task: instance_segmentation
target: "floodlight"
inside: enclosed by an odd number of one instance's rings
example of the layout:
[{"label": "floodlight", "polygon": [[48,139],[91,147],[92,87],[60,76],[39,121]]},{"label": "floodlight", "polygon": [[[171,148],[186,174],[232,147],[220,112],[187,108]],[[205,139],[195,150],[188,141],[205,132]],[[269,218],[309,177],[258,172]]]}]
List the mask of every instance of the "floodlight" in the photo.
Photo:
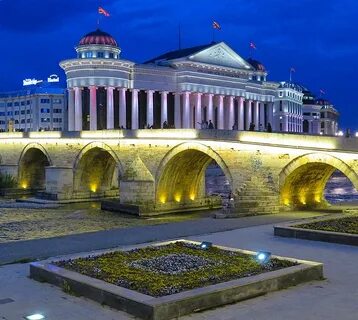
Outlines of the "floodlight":
[{"label": "floodlight", "polygon": [[206,250],[212,247],[212,243],[211,242],[203,241],[202,243],[201,241],[200,247],[202,250]]},{"label": "floodlight", "polygon": [[271,257],[271,252],[267,252],[261,251],[259,252],[257,252],[256,257],[257,262],[259,262],[261,264],[265,264],[269,262]]},{"label": "floodlight", "polygon": [[40,320],[45,319],[44,315],[40,314],[31,314],[33,315],[25,316],[25,319],[30,320]]}]

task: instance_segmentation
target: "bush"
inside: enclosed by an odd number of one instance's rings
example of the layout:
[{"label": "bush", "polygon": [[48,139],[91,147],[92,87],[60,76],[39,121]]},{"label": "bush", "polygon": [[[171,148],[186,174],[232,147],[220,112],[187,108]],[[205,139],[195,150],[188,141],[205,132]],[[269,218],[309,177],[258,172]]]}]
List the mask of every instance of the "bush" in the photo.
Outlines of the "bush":
[{"label": "bush", "polygon": [[7,174],[0,173],[0,188],[16,188],[18,185],[17,179],[11,175],[6,173]]}]

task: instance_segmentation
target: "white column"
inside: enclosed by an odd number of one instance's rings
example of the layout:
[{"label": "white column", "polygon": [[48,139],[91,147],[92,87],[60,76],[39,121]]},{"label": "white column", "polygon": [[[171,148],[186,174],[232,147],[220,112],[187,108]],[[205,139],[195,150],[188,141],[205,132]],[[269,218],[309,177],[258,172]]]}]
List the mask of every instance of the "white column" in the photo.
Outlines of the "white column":
[{"label": "white column", "polygon": [[259,101],[255,101],[254,104],[254,118],[255,130],[258,131],[259,129]]},{"label": "white column", "polygon": [[190,128],[190,92],[184,92],[183,97],[183,128]]},{"label": "white column", "polygon": [[[69,88],[68,91],[68,131],[74,131],[75,129],[75,92],[73,88]],[[25,120],[25,127],[27,125]],[[25,117],[26,119],[26,116]]]},{"label": "white column", "polygon": [[244,111],[244,103],[245,101],[243,97],[239,97],[238,102],[239,106],[238,111],[238,129],[240,130],[244,130]]},{"label": "white column", "polygon": [[174,103],[175,103],[174,107],[175,119],[175,128],[182,128],[181,117],[181,94],[179,93],[175,93],[175,99]]},{"label": "white column", "polygon": [[224,96],[220,95],[221,96],[218,96],[219,101],[218,110],[217,129],[224,129]]},{"label": "white column", "polygon": [[165,121],[168,122],[168,117],[167,102],[167,98],[168,92],[163,91],[162,93],[161,91],[161,127],[163,127],[163,124]]},{"label": "white column", "polygon": [[114,99],[113,92],[114,88],[112,87],[107,87],[107,129],[114,129]]},{"label": "white column", "polygon": [[251,100],[247,100],[246,103],[246,120],[245,118],[246,126],[246,130],[249,130],[251,122],[252,122],[252,102]]},{"label": "white column", "polygon": [[202,105],[201,100],[202,94],[200,93],[196,93],[195,96],[195,126],[193,126],[197,129],[201,129],[202,115]]},{"label": "white column", "polygon": [[153,126],[154,123],[153,98],[154,91],[152,90],[148,90],[147,93],[147,121],[146,125]]},{"label": "white column", "polygon": [[122,128],[122,127],[126,129],[127,124],[126,123],[126,88],[119,88],[119,127]]},{"label": "white column", "polygon": [[95,86],[91,86],[89,87],[90,93],[90,130],[97,130],[97,87]]},{"label": "white column", "polygon": [[207,94],[207,102],[208,100],[207,109],[207,117],[208,123],[210,119],[211,120],[213,124],[215,122],[214,119],[213,101],[213,94]]},{"label": "white column", "polygon": [[226,127],[228,130],[232,130],[235,123],[235,119],[234,102],[234,97],[232,96],[228,96],[227,99],[227,108],[228,114]]},{"label": "white column", "polygon": [[265,118],[265,105],[262,101],[260,104],[260,124],[262,125],[261,127],[263,131],[264,131],[266,127]]},{"label": "white column", "polygon": [[132,122],[131,129],[134,130],[139,128],[139,123],[138,104],[138,94],[139,90],[137,89],[133,89],[132,92],[132,114],[131,112],[132,117],[131,122]]},{"label": "white column", "polygon": [[75,131],[82,131],[82,88],[76,87],[75,88],[75,127]]}]

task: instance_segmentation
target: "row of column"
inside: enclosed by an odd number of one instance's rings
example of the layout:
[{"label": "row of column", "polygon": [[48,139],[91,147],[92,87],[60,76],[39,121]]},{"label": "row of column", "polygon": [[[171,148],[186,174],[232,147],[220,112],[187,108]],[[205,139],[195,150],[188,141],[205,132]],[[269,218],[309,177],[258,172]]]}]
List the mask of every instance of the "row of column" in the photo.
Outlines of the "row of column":
[{"label": "row of column", "polygon": [[[253,123],[256,131],[273,121],[273,103],[268,103],[266,113],[266,124],[265,121],[265,104],[259,101],[247,100],[241,97],[217,95],[217,129],[231,129],[234,127],[239,130],[248,130]],[[175,93],[174,104],[174,124],[176,128],[195,128],[200,129],[203,118],[202,109],[202,98],[204,94],[207,99],[205,105],[207,109],[206,119],[214,121],[214,94],[208,94],[186,92],[182,93]],[[69,89],[69,122],[68,120],[69,131],[82,131],[82,88],[76,87],[73,89]],[[89,86],[90,98],[90,104],[89,108],[90,120],[90,130],[97,130],[97,87]],[[107,110],[106,129],[114,129],[114,87],[107,87]],[[138,89],[132,89],[131,129],[139,129],[139,118]],[[126,128],[126,88],[119,88],[119,128]],[[152,125],[154,122],[154,111],[153,98],[154,90],[147,90],[147,94],[146,109],[147,119],[146,123]],[[161,94],[161,124],[168,121],[168,92],[164,91]],[[235,98],[238,103],[238,110],[237,119],[235,119]],[[195,124],[192,123],[193,116],[192,111],[195,110]]]}]

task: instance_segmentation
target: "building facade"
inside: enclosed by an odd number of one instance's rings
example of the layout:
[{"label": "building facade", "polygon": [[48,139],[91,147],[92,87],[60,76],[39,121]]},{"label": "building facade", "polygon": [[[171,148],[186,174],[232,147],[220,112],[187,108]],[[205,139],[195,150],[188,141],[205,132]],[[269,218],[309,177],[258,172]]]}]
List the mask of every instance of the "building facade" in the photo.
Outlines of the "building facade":
[{"label": "building facade", "polygon": [[275,99],[274,110],[274,123],[273,130],[279,132],[290,132],[299,133],[303,132],[303,113],[302,109],[303,101],[303,95],[301,87],[293,83],[287,82],[281,82],[277,90],[277,95]]},{"label": "building facade", "polygon": [[54,80],[50,78],[46,82],[31,80],[24,80],[25,87],[21,90],[5,93],[0,93],[0,131],[59,131],[65,130],[65,126],[67,121],[67,115],[66,111],[67,105],[66,89],[60,88],[58,82],[50,82]]},{"label": "building facade", "polygon": [[169,52],[140,65],[120,58],[121,50],[113,37],[103,31],[97,30],[83,37],[76,48],[77,58],[63,61],[59,64],[66,72],[68,92],[68,127],[70,131],[114,129],[119,128],[135,129],[148,127],[159,128],[165,127],[186,128],[200,128],[205,127],[211,122],[216,129],[258,130],[273,122],[273,106],[278,84],[266,81],[267,73],[265,69],[243,59],[223,42],[200,46]]},{"label": "building facade", "polygon": [[316,98],[307,88],[303,88],[304,97],[303,98],[303,131],[304,133],[320,135],[338,135],[338,130],[339,112],[335,108],[328,100],[321,98]]}]

